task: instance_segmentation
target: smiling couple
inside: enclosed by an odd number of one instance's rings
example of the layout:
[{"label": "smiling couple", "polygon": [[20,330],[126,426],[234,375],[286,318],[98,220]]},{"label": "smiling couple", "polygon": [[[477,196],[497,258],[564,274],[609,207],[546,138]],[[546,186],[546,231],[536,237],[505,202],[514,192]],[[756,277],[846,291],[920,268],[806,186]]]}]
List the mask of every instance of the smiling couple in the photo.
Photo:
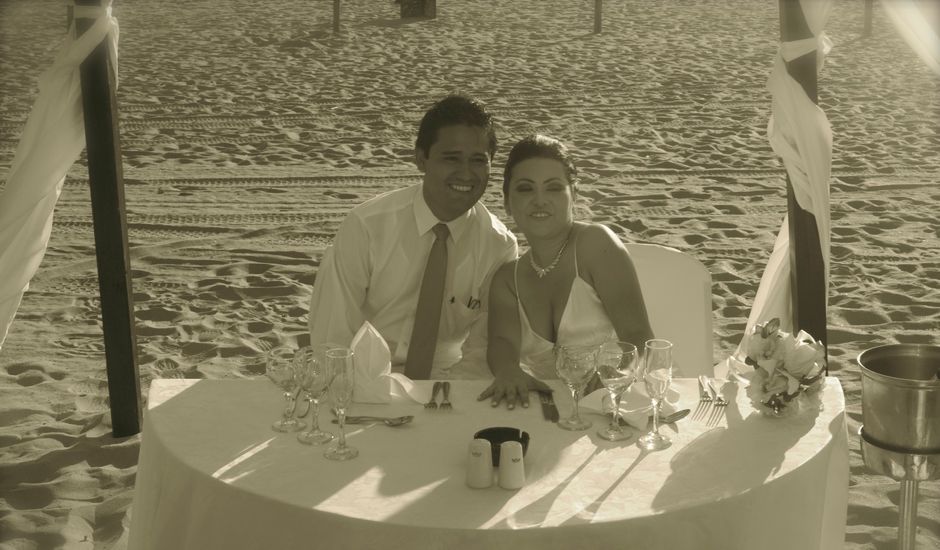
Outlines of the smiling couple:
[{"label": "smiling couple", "polygon": [[454,94],[432,105],[421,120],[415,145],[415,162],[423,182],[378,196],[354,208],[341,225],[320,266],[313,289],[309,319],[311,342],[349,342],[365,320],[371,322],[389,345],[394,370],[413,378],[494,378],[493,382],[480,398],[514,407],[518,402],[527,407],[529,390],[548,389],[541,379],[556,378],[553,349],[557,346],[598,344],[611,339],[641,343],[653,337],[633,263],[621,240],[604,225],[574,221],[574,203],[578,193],[577,171],[567,148],[558,140],[542,135],[528,136],[514,145],[504,167],[503,189],[504,207],[531,247],[519,258],[515,236],[478,201],[486,189],[497,142],[492,118],[480,101]]}]

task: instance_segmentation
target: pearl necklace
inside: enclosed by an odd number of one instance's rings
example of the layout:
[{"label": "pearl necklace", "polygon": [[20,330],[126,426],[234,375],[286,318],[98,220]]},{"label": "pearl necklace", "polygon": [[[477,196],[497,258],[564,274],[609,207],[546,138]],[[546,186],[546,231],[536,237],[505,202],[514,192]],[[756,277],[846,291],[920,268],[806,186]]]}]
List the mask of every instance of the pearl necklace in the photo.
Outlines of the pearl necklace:
[{"label": "pearl necklace", "polygon": [[534,254],[530,247],[529,254],[530,264],[540,279],[542,278],[554,269],[558,264],[565,250],[570,239],[570,231],[568,236],[552,262],[544,268],[539,267],[534,260]]}]

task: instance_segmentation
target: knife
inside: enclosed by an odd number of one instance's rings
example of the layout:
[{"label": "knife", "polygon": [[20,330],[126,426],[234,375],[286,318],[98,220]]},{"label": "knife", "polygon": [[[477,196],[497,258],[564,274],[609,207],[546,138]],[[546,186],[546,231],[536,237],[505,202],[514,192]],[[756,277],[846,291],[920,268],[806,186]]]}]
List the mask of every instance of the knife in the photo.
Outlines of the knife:
[{"label": "knife", "polygon": [[540,391],[538,393],[541,405],[543,417],[552,422],[558,422],[559,418],[559,413],[553,399],[552,393],[548,392]]}]

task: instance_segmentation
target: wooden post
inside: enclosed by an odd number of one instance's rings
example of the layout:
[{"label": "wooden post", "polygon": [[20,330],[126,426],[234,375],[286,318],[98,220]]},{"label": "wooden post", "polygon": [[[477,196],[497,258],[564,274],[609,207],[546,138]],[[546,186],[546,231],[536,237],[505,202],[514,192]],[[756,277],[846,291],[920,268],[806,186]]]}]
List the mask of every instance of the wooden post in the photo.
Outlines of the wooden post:
[{"label": "wooden post", "polygon": [[[106,362],[113,433],[115,437],[134,435],[140,431],[141,413],[141,399],[135,340],[134,314],[131,287],[123,188],[121,154],[114,83],[109,70],[110,59],[107,41],[102,41],[81,65],[80,71],[91,201],[94,228]],[[80,35],[92,26],[94,19],[83,18],[76,9],[76,32]],[[76,6],[100,6],[100,0],[75,0]]]},{"label": "wooden post", "polygon": [[417,17],[436,18],[436,0],[400,0],[400,18],[406,18]]},{"label": "wooden post", "polygon": [[594,5],[594,33],[597,34],[601,33],[602,27],[602,0],[595,0]]},{"label": "wooden post", "polygon": [[[827,293],[824,262],[815,217],[800,207],[796,200],[791,181],[787,175],[788,217],[789,225],[791,285],[791,295],[793,315],[793,333],[804,330],[827,346]],[[779,0],[782,41],[790,41],[813,37],[808,27],[798,0]],[[801,86],[814,103],[818,102],[817,83],[816,50],[787,63],[787,71]]]},{"label": "wooden post", "polygon": [[333,0],[333,33],[340,33],[340,0]]},{"label": "wooden post", "polygon": [[866,38],[870,37],[872,34],[872,28],[873,6],[874,0],[865,0],[864,5],[864,24],[862,36]]}]

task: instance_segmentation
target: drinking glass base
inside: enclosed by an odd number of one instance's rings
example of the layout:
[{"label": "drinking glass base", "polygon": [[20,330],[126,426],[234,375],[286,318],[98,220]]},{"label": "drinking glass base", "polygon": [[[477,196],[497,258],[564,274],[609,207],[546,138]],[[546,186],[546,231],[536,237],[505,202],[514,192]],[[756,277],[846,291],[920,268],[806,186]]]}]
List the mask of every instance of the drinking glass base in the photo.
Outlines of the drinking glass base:
[{"label": "drinking glass base", "polygon": [[329,448],[324,454],[325,458],[333,460],[342,461],[352,459],[358,456],[359,452],[356,448],[348,446],[343,447],[335,446]]},{"label": "drinking glass base", "polygon": [[663,450],[671,446],[672,441],[667,437],[657,433],[653,432],[644,435],[637,440],[637,445],[642,449],[649,451]]},{"label": "drinking glass base", "polygon": [[309,431],[298,434],[297,438],[300,443],[308,445],[319,445],[327,443],[333,440],[335,436],[331,433],[318,430],[311,432]]},{"label": "drinking glass base", "polygon": [[609,441],[620,441],[630,439],[635,436],[634,435],[633,431],[629,429],[616,429],[609,426],[604,429],[597,432],[598,436]]},{"label": "drinking glass base", "polygon": [[280,420],[272,424],[272,429],[275,431],[285,433],[299,431],[306,428],[306,423],[296,419],[291,419],[287,420]]},{"label": "drinking glass base", "polygon": [[571,431],[581,431],[589,429],[593,424],[589,421],[578,418],[572,419],[569,418],[558,421],[558,426],[563,429]]}]

